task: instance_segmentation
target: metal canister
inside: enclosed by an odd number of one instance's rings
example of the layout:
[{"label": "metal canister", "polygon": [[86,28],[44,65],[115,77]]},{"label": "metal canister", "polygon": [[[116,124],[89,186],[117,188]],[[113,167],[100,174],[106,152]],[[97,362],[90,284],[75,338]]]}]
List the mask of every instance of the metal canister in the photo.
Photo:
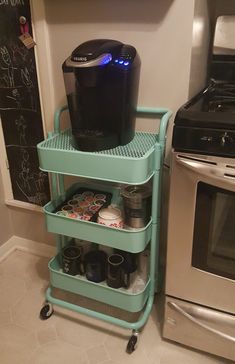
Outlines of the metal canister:
[{"label": "metal canister", "polygon": [[122,188],[121,193],[122,198],[123,196],[124,216],[124,222],[127,227],[136,228],[142,228],[146,226],[150,219],[151,213],[151,189],[149,185],[129,185]]}]

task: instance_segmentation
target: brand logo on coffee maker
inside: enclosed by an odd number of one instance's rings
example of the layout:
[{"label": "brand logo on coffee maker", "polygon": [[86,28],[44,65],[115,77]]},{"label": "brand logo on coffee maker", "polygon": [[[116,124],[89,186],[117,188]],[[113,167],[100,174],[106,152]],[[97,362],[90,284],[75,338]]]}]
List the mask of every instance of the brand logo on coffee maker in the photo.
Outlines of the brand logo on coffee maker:
[{"label": "brand logo on coffee maker", "polygon": [[87,57],[73,57],[74,61],[87,61]]}]

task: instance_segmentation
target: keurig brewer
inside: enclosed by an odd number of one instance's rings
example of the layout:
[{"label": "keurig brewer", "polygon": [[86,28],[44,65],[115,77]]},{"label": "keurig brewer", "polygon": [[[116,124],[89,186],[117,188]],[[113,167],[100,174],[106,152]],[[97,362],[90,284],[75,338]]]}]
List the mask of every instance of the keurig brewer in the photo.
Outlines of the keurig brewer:
[{"label": "keurig brewer", "polygon": [[114,40],[98,39],[88,41],[78,46],[66,60],[63,64],[63,69],[64,79],[72,128],[73,144],[75,148],[84,151],[98,151],[113,148],[119,145],[124,145],[130,142],[134,136],[135,130],[135,115],[137,102],[140,67],[140,59],[135,48]]}]

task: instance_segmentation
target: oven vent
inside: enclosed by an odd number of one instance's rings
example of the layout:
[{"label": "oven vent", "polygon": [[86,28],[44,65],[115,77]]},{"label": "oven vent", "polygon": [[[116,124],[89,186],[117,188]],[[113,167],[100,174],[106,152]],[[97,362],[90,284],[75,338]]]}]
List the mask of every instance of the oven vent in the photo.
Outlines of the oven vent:
[{"label": "oven vent", "polygon": [[235,179],[235,175],[230,174],[226,173],[225,172],[224,177],[226,177],[230,178]]},{"label": "oven vent", "polygon": [[235,169],[235,165],[226,165],[226,169],[227,168]]}]

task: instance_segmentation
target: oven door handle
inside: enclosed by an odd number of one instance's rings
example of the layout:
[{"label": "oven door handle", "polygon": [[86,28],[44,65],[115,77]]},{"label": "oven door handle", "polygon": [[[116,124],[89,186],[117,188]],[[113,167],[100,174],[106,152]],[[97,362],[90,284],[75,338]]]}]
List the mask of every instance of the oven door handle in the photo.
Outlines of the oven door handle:
[{"label": "oven door handle", "polygon": [[222,187],[226,187],[231,186],[234,190],[235,186],[235,170],[233,171],[232,169],[228,171],[228,169],[222,168],[206,162],[201,162],[198,160],[184,158],[181,156],[177,156],[176,159],[178,164],[187,168],[199,174],[211,179],[215,180],[221,183],[222,183]]},{"label": "oven door handle", "polygon": [[230,341],[234,343],[235,343],[235,337],[232,336],[224,333],[205,324],[201,322],[196,318],[189,313],[174,302],[169,301],[168,303],[167,303],[170,308],[176,311],[183,316],[192,322],[196,325],[218,336],[222,338]]}]

